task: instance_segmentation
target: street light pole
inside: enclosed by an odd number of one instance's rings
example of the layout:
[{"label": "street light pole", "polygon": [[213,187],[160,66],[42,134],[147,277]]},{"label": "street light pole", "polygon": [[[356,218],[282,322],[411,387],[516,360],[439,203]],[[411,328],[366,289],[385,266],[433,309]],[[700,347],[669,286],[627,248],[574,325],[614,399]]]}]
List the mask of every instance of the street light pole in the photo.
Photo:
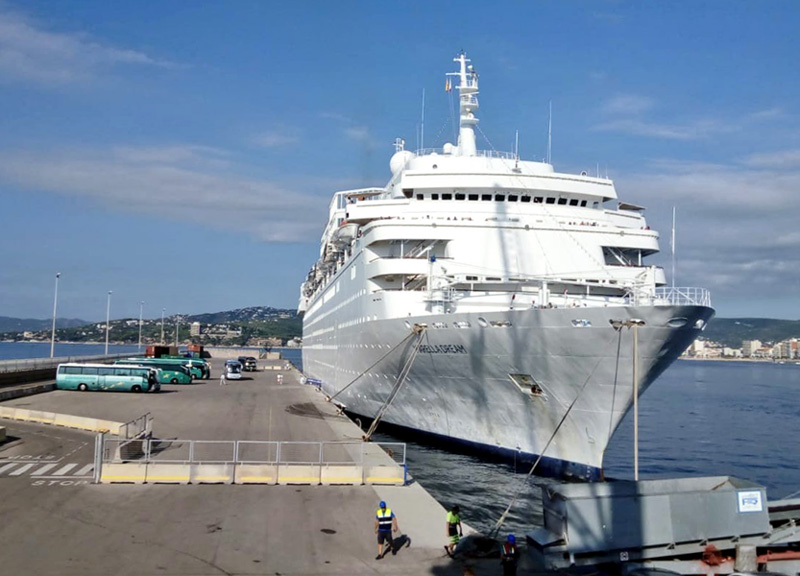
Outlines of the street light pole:
[{"label": "street light pole", "polygon": [[638,482],[639,478],[639,470],[638,431],[639,427],[638,420],[638,334],[638,324],[633,324],[633,365],[632,369],[633,373],[634,415],[634,480]]},{"label": "street light pole", "polygon": [[639,476],[638,439],[638,391],[639,387],[638,366],[638,327],[645,325],[645,320],[635,319],[617,320],[608,320],[614,329],[620,331],[624,328],[633,328],[633,356],[632,367],[634,418],[634,480],[638,482]]},{"label": "street light pole", "polygon": [[112,292],[109,289],[107,299],[107,319],[106,326],[105,349],[105,355],[108,355],[109,340],[110,314],[110,305]]},{"label": "street light pole", "polygon": [[138,352],[141,352],[142,336],[142,322],[144,301],[140,301],[139,327]]},{"label": "street light pole", "polygon": [[161,331],[161,337],[160,341],[161,345],[164,345],[164,322],[165,308],[162,308],[162,312]]},{"label": "street light pole", "polygon": [[176,319],[175,340],[175,344],[176,348],[178,346],[179,332],[179,327],[180,319],[179,315],[176,315]]},{"label": "street light pole", "polygon": [[57,301],[58,295],[58,281],[60,277],[60,272],[57,272],[55,280],[55,291],[53,313],[52,329],[51,340],[51,344],[50,357],[53,358],[54,356],[54,346],[56,326]]}]

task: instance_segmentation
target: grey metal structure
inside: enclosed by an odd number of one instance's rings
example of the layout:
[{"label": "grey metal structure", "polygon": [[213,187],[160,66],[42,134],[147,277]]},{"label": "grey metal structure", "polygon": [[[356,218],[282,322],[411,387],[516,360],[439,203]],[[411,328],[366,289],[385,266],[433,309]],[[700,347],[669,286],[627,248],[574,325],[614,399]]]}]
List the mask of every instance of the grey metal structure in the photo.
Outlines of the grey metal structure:
[{"label": "grey metal structure", "polygon": [[564,485],[557,487],[543,487],[544,527],[529,533],[528,540],[543,568],[555,569],[576,565],[594,565],[606,562],[638,562],[652,565],[654,561],[702,554],[710,544],[718,550],[734,550],[738,544],[762,546],[800,542],[796,507],[792,517],[772,518],[764,487],[746,480],[727,476],[642,481],[614,481],[605,483]]}]

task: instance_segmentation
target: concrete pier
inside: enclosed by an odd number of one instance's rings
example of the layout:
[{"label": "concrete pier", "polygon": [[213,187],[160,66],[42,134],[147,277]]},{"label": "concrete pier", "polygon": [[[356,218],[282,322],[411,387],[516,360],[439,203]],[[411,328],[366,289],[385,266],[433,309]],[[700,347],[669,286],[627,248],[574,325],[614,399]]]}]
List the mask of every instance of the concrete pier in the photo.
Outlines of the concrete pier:
[{"label": "concrete pier", "polygon": [[[4,544],[4,573],[67,574],[447,574],[463,574],[465,565],[445,557],[445,509],[417,483],[401,486],[129,485],[91,485],[94,437],[91,433],[1,420],[12,440],[0,449],[0,537]],[[125,422],[150,411],[154,419],[154,436],[164,439],[211,440],[351,441],[361,439],[361,431],[314,388],[300,384],[300,375],[295,369],[283,370],[283,361],[259,361],[259,372],[244,372],[242,380],[220,384],[223,359],[212,361],[212,378],[189,385],[168,385],[158,394],[56,391],[4,401],[2,405]],[[410,545],[378,561],[373,522],[379,500],[385,500],[397,515],[400,531],[410,539]],[[478,574],[500,574],[497,559],[471,563]],[[82,471],[81,477],[59,476],[59,470]]]}]

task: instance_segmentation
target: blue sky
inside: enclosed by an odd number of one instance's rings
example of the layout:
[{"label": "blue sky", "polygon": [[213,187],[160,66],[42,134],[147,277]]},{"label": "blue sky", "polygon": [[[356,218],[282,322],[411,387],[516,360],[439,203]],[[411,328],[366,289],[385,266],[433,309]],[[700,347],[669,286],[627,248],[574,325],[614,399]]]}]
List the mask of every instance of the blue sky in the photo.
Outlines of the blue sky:
[{"label": "blue sky", "polygon": [[136,317],[143,299],[146,317],[207,312],[257,305],[295,308],[299,284],[315,260],[330,196],[335,189],[386,184],[393,140],[399,136],[416,148],[422,89],[426,91],[425,146],[440,146],[453,137],[444,74],[455,69],[452,58],[464,49],[481,75],[480,147],[512,151],[515,129],[520,131],[520,155],[531,160],[545,156],[548,101],[553,100],[553,161],[557,171],[609,173],[622,199],[646,206],[650,225],[661,231],[662,254],[653,262],[669,268],[671,206],[678,210],[678,285],[708,287],[719,315],[800,318],[800,77],[800,4],[793,2],[359,2],[13,1],[0,2],[0,315],[45,318],[51,315],[55,272],[60,270],[59,316],[103,319],[107,290],[113,290],[112,317]]}]

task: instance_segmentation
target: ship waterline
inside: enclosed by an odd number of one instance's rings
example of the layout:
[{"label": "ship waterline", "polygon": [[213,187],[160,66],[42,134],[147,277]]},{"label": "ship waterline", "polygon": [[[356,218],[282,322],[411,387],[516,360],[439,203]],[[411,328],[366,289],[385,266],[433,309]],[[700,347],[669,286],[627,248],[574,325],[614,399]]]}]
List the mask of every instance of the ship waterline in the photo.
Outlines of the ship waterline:
[{"label": "ship waterline", "polygon": [[[479,450],[530,459],[543,454],[540,473],[595,479],[601,474],[603,454],[612,434],[633,401],[632,330],[615,330],[610,322],[634,317],[646,324],[638,329],[639,385],[642,392],[695,338],[699,329],[711,316],[710,308],[695,306],[533,309],[488,313],[479,315],[445,315],[371,321],[337,331],[315,350],[304,350],[304,370],[323,382],[323,389],[353,414],[372,419],[387,400],[415,345],[407,325],[425,321],[428,326],[406,379],[382,419],[389,424],[472,445]],[[667,324],[674,318],[686,319],[685,326],[676,330]],[[559,423],[573,402],[574,406],[558,430]],[[370,370],[370,365],[386,354],[385,358]],[[455,328],[460,323],[471,328]]]},{"label": "ship waterline", "polygon": [[[594,479],[601,475],[604,449],[633,401],[634,370],[640,395],[693,342],[714,313],[708,291],[701,288],[668,288],[664,271],[646,260],[658,252],[658,233],[648,227],[642,206],[618,201],[613,181],[604,178],[557,173],[549,162],[522,161],[517,155],[476,149],[478,76],[463,54],[456,58],[460,111],[458,143],[411,153],[399,138],[389,165],[393,176],[385,187],[336,192],[330,204],[329,219],[321,238],[319,258],[301,285],[298,310],[303,316],[303,370],[350,413],[514,458],[543,456],[540,472]],[[639,348],[634,362],[634,335]]]}]

